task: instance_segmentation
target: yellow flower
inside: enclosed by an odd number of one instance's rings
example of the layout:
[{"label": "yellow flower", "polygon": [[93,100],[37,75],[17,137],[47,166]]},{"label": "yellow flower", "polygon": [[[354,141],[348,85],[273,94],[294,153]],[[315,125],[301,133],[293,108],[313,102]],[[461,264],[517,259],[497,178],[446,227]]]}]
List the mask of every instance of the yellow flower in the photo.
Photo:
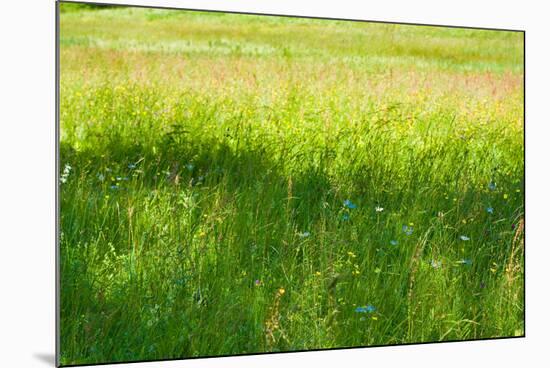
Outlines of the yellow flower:
[{"label": "yellow flower", "polygon": [[507,199],[508,198],[508,194],[505,193],[503,196],[504,199]]},{"label": "yellow flower", "polygon": [[279,288],[278,293],[280,294],[278,295],[283,295],[285,293],[285,289],[283,288]]}]

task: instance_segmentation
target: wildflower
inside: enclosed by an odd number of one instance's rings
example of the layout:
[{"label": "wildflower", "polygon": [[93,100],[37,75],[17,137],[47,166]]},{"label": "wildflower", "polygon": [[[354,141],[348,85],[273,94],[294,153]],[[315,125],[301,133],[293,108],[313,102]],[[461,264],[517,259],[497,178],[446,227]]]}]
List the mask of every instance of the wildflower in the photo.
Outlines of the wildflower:
[{"label": "wildflower", "polygon": [[348,256],[350,256],[351,258],[355,258],[356,256],[353,252],[349,251],[347,252]]},{"label": "wildflower", "polygon": [[321,276],[321,272],[317,271],[315,272],[315,276]]},{"label": "wildflower", "polygon": [[279,295],[281,295],[281,296],[285,293],[285,289],[283,288],[279,288],[278,291]]},{"label": "wildflower", "polygon": [[261,285],[261,281],[258,279],[256,279],[255,282],[255,286],[260,286]]},{"label": "wildflower", "polygon": [[122,177],[118,176],[116,178],[117,181],[121,181],[122,179]]},{"label": "wildflower", "polygon": [[470,259],[463,259],[459,261],[458,262],[458,263],[466,265],[472,265],[473,263],[474,262]]},{"label": "wildflower", "polygon": [[412,226],[404,225],[403,225],[402,229],[405,234],[407,235],[411,235],[413,232],[413,228]]},{"label": "wildflower", "polygon": [[350,218],[349,214],[343,214],[342,217],[342,221],[348,221]]},{"label": "wildflower", "polygon": [[487,213],[492,214],[494,213],[494,211],[493,207],[487,207],[486,209]]},{"label": "wildflower", "polygon": [[194,169],[194,165],[190,163],[189,163],[185,165],[188,171],[192,171]]},{"label": "wildflower", "polygon": [[137,166],[137,165],[133,163],[129,163],[131,164],[128,164],[128,168],[132,170],[136,168]]},{"label": "wildflower", "polygon": [[66,183],[70,174],[72,167],[68,164],[66,164],[63,171],[62,176],[61,174],[60,179],[61,183]]},{"label": "wildflower", "polygon": [[431,265],[433,268],[437,268],[441,267],[442,262],[441,261],[437,261],[433,260],[431,261]]},{"label": "wildflower", "polygon": [[355,312],[358,313],[372,313],[377,310],[376,309],[375,307],[369,304],[369,305],[364,306],[355,308]]},{"label": "wildflower", "polygon": [[344,207],[346,207],[350,209],[354,209],[357,208],[357,205],[353,203],[348,199],[349,200],[345,200],[343,204],[344,204]]},{"label": "wildflower", "polygon": [[377,212],[381,212],[385,209],[384,208],[377,206],[376,208],[375,206],[375,211]]},{"label": "wildflower", "polygon": [[105,179],[105,174],[104,176],[101,172],[99,175],[98,173],[98,179],[103,182]]},{"label": "wildflower", "polygon": [[118,186],[116,185],[112,185],[111,184],[110,189],[114,190],[118,189]]},{"label": "wildflower", "polygon": [[396,240],[390,240],[390,244],[393,246],[394,246],[398,245],[398,241]]},{"label": "wildflower", "polygon": [[504,193],[506,194],[503,194],[503,199],[507,199],[508,198],[508,194]]},{"label": "wildflower", "polygon": [[464,235],[461,235],[460,238],[462,241],[469,241],[470,239],[470,238]]},{"label": "wildflower", "polygon": [[310,232],[306,231],[305,232],[299,233],[298,234],[299,237],[302,238],[306,238],[310,236],[311,235]]},{"label": "wildflower", "polygon": [[491,181],[488,186],[490,190],[494,191],[496,188],[496,183],[492,181]]}]

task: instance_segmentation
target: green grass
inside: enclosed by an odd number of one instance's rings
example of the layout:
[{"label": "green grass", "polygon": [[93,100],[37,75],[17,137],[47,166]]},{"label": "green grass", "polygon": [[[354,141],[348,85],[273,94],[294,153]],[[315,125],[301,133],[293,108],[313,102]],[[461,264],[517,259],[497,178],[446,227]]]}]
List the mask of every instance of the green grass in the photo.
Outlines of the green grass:
[{"label": "green grass", "polygon": [[[96,10],[72,8],[61,14],[61,143],[61,364],[75,364],[158,359],[515,336],[524,334],[523,263],[524,170],[523,149],[523,37],[521,33],[142,9],[114,8]],[[376,310],[360,314],[354,309],[371,304]],[[405,234],[403,226],[413,227],[412,235]],[[357,208],[344,206],[349,199]]]}]

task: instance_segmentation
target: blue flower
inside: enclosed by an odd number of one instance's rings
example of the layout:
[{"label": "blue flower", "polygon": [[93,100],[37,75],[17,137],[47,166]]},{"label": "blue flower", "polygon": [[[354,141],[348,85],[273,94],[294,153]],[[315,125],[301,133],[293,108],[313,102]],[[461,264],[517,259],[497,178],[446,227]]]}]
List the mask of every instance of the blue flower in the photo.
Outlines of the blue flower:
[{"label": "blue flower", "polygon": [[189,163],[185,165],[188,171],[192,171],[194,169],[194,165],[190,163]]},{"label": "blue flower", "polygon": [[494,213],[494,209],[491,207],[487,207],[486,209],[487,213],[492,214]]},{"label": "blue flower", "polygon": [[492,181],[491,181],[488,186],[489,189],[493,191],[496,189],[496,183]]},{"label": "blue flower", "polygon": [[377,310],[376,309],[375,307],[369,304],[369,305],[364,306],[355,308],[355,312],[358,313],[372,313]]},{"label": "blue flower", "polygon": [[352,202],[348,199],[349,200],[345,200],[343,204],[344,204],[344,206],[350,209],[354,209],[357,208],[357,205]]},{"label": "blue flower", "polygon": [[128,168],[131,169],[131,170],[136,168],[137,166],[137,165],[133,163],[129,163],[131,164],[128,164]]},{"label": "blue flower", "polygon": [[348,221],[350,218],[349,214],[345,213],[342,215],[342,221]]},{"label": "blue flower", "polygon": [[412,226],[404,225],[402,227],[403,232],[407,235],[411,235],[413,232],[413,228]]},{"label": "blue flower", "polygon": [[116,185],[112,185],[109,187],[113,190],[119,189],[118,188],[118,186]]},{"label": "blue flower", "polygon": [[310,232],[306,231],[302,233],[298,233],[298,236],[301,238],[306,238],[310,236],[311,235]]},{"label": "blue flower", "polygon": [[394,246],[398,245],[398,241],[396,240],[390,240],[390,244]]},{"label": "blue flower", "polygon": [[464,235],[461,235],[460,238],[462,241],[469,241],[470,239],[470,238]]}]

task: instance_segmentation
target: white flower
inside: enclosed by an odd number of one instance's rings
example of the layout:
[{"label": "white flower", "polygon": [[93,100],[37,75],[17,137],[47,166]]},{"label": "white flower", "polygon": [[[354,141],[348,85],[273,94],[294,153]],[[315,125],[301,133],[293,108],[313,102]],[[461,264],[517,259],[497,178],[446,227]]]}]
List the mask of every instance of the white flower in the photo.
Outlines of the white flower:
[{"label": "white flower", "polygon": [[70,174],[72,167],[68,164],[66,164],[63,171],[62,176],[61,174],[60,179],[61,183],[66,183]]},{"label": "white flower", "polygon": [[470,239],[470,238],[464,235],[461,235],[460,238],[462,241],[469,241]]},{"label": "white flower", "polygon": [[376,207],[375,208],[376,212],[381,212],[385,209],[383,208],[378,206]]}]

